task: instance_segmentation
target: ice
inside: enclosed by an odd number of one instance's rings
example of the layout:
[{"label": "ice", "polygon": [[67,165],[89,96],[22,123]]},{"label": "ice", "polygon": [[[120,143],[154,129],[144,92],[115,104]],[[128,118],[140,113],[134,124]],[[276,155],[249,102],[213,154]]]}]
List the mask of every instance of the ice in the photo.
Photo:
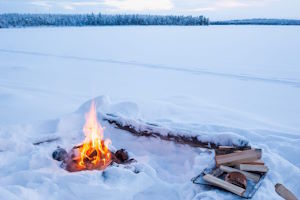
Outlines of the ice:
[{"label": "ice", "polygon": [[[205,168],[214,164],[214,154],[205,149],[194,148],[152,138],[136,137],[124,131],[115,128],[102,119],[109,113],[119,116],[126,123],[137,123],[145,122],[160,125],[161,134],[171,130],[190,135],[197,136],[202,140],[213,141],[225,145],[250,143],[253,147],[263,148],[263,158],[270,170],[254,199],[280,199],[273,188],[276,183],[283,183],[299,197],[300,163],[299,153],[300,131],[300,97],[299,86],[300,80],[299,55],[300,41],[298,37],[299,27],[265,26],[171,27],[131,27],[37,28],[15,29],[0,29],[0,199],[143,199],[233,199],[237,196],[218,190],[213,190],[192,184],[191,179]],[[69,149],[83,140],[84,113],[88,111],[92,99],[96,101],[99,120],[105,128],[104,136],[112,139],[112,147],[116,149],[125,148],[138,162],[127,167],[115,165],[104,171],[92,171],[73,173],[66,172],[51,157],[52,152],[59,146]],[[32,145],[36,142],[57,137],[61,138],[55,142]]]}]

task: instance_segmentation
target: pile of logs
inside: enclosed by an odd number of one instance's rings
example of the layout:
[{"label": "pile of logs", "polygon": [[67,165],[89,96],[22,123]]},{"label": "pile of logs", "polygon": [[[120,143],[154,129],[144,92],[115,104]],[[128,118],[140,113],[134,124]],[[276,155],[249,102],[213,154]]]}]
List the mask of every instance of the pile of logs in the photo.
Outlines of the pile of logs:
[{"label": "pile of logs", "polygon": [[212,172],[204,175],[202,179],[210,184],[221,188],[245,198],[245,193],[247,189],[250,190],[255,189],[255,186],[268,171],[268,168],[261,159],[262,155],[261,149],[250,149],[252,148],[239,149],[232,147],[223,146],[219,146],[215,151],[215,155],[216,167]]}]

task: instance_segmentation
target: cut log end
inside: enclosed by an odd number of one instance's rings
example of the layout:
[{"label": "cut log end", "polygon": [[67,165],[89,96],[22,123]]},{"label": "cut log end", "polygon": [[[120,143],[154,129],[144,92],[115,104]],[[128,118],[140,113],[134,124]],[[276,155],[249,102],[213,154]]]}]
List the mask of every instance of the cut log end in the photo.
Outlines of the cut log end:
[{"label": "cut log end", "polygon": [[226,175],[225,180],[226,181],[233,184],[243,188],[246,189],[247,187],[247,180],[245,175],[239,172],[231,172]]},{"label": "cut log end", "polygon": [[277,193],[278,194],[283,198],[286,200],[298,200],[296,196],[289,190],[283,185],[278,183],[275,186],[275,190]]}]

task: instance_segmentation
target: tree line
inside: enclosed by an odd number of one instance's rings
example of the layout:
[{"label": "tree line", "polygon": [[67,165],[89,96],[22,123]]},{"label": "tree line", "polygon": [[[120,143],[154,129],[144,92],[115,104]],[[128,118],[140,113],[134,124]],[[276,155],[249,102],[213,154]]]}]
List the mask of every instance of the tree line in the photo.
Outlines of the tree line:
[{"label": "tree line", "polygon": [[180,16],[170,15],[166,16],[162,15],[143,15],[135,14],[113,15],[104,14],[98,13],[100,14],[0,14],[0,28],[21,27],[46,26],[102,26],[125,25],[175,25],[190,26],[209,25],[209,19],[203,16]]},{"label": "tree line", "polygon": [[210,22],[210,25],[300,25],[300,20],[294,19],[262,19],[259,18],[255,19],[246,19],[236,20],[218,21]]}]

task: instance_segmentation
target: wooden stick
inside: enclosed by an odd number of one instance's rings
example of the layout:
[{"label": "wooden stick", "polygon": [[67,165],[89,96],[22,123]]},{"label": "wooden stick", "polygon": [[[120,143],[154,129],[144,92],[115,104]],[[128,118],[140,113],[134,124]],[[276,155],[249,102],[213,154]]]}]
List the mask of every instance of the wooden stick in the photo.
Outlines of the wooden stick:
[{"label": "wooden stick", "polygon": [[283,198],[286,200],[298,200],[296,196],[289,190],[283,185],[278,183],[275,186],[275,190],[277,193],[278,194]]},{"label": "wooden stick", "polygon": [[60,137],[55,137],[57,138],[53,138],[47,139],[33,143],[33,145],[39,145],[45,143],[49,143],[60,140]]},{"label": "wooden stick", "polygon": [[209,174],[207,174],[203,176],[203,179],[208,182],[214,185],[224,189],[240,196],[244,195],[245,189],[242,188],[227,182],[221,179],[215,177]]},{"label": "wooden stick", "polygon": [[220,168],[223,171],[229,173],[234,172],[236,172],[234,171],[239,172],[245,175],[247,179],[253,180],[255,183],[259,182],[260,178],[260,175],[251,173],[249,172],[247,172],[237,169],[226,166],[221,165]]},{"label": "wooden stick", "polygon": [[240,170],[252,172],[261,172],[265,173],[268,172],[268,167],[264,165],[255,165],[243,164],[239,164],[238,167]]},{"label": "wooden stick", "polygon": [[224,165],[232,166],[238,164],[245,162],[255,161],[256,160],[261,158],[261,155],[262,153],[260,149],[250,149],[252,150],[247,150],[239,152],[232,153],[230,154],[220,155],[216,155],[215,158],[216,164],[217,166]]}]

